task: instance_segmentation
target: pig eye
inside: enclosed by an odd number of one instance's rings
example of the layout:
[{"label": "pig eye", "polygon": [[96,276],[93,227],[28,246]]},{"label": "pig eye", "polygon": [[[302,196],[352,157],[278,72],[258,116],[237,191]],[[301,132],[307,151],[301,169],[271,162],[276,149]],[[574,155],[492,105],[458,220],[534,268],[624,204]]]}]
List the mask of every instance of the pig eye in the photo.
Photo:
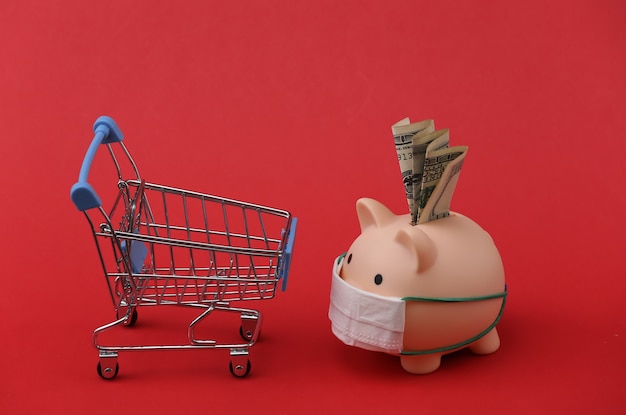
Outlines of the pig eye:
[{"label": "pig eye", "polygon": [[351,262],[352,258],[352,254],[349,254],[348,258],[347,259],[347,263],[349,264]]},{"label": "pig eye", "polygon": [[380,285],[382,282],[383,278],[381,274],[376,274],[376,276],[374,278],[374,282],[376,285]]}]

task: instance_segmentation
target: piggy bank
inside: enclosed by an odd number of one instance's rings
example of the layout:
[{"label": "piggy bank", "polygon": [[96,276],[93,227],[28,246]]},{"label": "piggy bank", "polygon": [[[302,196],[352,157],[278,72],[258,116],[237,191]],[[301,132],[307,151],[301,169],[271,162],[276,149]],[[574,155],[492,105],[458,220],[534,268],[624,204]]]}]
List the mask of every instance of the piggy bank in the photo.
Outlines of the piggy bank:
[{"label": "piggy bank", "polygon": [[490,235],[468,217],[452,211],[448,217],[412,226],[410,215],[396,215],[381,203],[371,199],[358,199],[356,206],[361,232],[345,254],[334,261],[329,313],[333,334],[346,344],[366,349],[399,355],[402,367],[410,373],[423,374],[432,372],[439,368],[442,355],[468,347],[475,354],[487,354],[495,352],[501,346],[496,326],[504,310],[506,295],[504,270],[500,255]]}]

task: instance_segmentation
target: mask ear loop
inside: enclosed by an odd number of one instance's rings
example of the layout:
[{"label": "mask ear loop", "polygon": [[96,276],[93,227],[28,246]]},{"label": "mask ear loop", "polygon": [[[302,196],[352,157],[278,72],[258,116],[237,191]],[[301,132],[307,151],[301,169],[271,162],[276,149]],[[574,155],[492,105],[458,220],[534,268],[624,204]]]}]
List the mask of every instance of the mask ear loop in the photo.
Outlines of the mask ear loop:
[{"label": "mask ear loop", "polygon": [[464,347],[480,339],[493,329],[499,322],[503,314],[507,296],[508,294],[508,288],[506,284],[504,291],[500,293],[490,295],[474,297],[448,298],[443,297],[439,298],[435,297],[405,297],[401,300],[410,301],[441,302],[459,302],[480,301],[499,298],[503,299],[499,313],[493,323],[480,333],[464,341],[448,346],[428,350],[408,351],[401,351],[399,355],[422,355],[446,352]]}]

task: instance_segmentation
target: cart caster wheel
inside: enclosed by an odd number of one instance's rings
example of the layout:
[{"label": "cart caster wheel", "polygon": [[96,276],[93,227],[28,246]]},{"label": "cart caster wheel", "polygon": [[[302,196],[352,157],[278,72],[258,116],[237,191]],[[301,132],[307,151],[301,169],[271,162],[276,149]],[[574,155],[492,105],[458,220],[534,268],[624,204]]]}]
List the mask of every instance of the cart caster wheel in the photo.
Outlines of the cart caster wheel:
[{"label": "cart caster wheel", "polygon": [[240,326],[239,331],[239,333],[242,339],[246,341],[250,341],[252,339],[254,332],[251,330],[247,330],[242,326]]},{"label": "cart caster wheel", "polygon": [[[137,321],[138,317],[138,313],[136,309],[137,308],[133,308],[130,315],[129,319],[128,319],[124,322],[122,324],[127,327],[131,327],[135,325]],[[121,318],[123,317],[125,313],[120,313],[118,310],[117,317],[117,318]]]},{"label": "cart caster wheel", "polygon": [[239,364],[233,365],[233,362],[229,362],[229,369],[232,375],[236,377],[242,378],[247,376],[250,372],[251,368],[251,365],[250,360],[247,360],[245,366],[243,364]]},{"label": "cart caster wheel", "polygon": [[111,380],[115,378],[117,375],[119,371],[119,365],[116,361],[114,367],[112,367],[108,366],[103,369],[102,364],[102,362],[98,362],[97,367],[97,372],[99,376],[103,379],[107,380]]},{"label": "cart caster wheel", "polygon": [[132,326],[136,323],[138,318],[138,314],[137,310],[133,308],[130,318],[128,322],[127,326]]},{"label": "cart caster wheel", "polygon": [[258,315],[256,314],[242,313],[241,318],[241,324],[239,329],[239,333],[242,339],[248,342],[252,341],[256,330],[258,330],[257,339],[260,335],[260,326],[258,327],[256,326],[260,325],[260,320]]}]

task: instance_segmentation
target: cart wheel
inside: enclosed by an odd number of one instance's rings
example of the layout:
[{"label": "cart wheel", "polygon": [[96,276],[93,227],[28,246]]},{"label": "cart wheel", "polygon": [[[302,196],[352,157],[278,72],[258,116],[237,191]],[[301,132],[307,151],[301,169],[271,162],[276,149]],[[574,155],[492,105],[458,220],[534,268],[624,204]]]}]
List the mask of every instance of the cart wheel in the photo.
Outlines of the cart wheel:
[{"label": "cart wheel", "polygon": [[134,326],[137,321],[138,317],[138,313],[136,309],[137,308],[133,308],[131,314],[131,316],[128,322],[127,326]]},{"label": "cart wheel", "polygon": [[[136,323],[138,318],[138,314],[137,309],[133,307],[131,311],[131,313],[130,318],[126,320],[123,324],[124,326],[128,327],[132,327]],[[125,313],[121,313],[118,309],[117,318],[121,318]]]},{"label": "cart wheel", "polygon": [[254,315],[241,315],[241,324],[239,329],[239,333],[242,339],[248,342],[252,341],[255,331],[258,330],[257,337],[256,341],[260,336],[261,326],[257,327],[260,323],[258,316]]},{"label": "cart wheel", "polygon": [[111,380],[115,378],[117,375],[119,371],[119,365],[116,361],[115,363],[115,367],[114,368],[110,367],[107,367],[103,370],[101,362],[98,362],[97,367],[97,372],[99,376],[103,379],[107,380]]},{"label": "cart wheel", "polygon": [[253,335],[253,331],[249,330],[245,330],[243,326],[240,326],[239,331],[239,333],[242,339],[246,341],[250,341],[252,339]]},{"label": "cart wheel", "polygon": [[232,360],[229,364],[229,369],[232,375],[236,377],[242,378],[247,376],[250,372],[251,368],[251,364],[249,359],[248,359],[245,366],[240,364],[238,364],[234,366]]}]

